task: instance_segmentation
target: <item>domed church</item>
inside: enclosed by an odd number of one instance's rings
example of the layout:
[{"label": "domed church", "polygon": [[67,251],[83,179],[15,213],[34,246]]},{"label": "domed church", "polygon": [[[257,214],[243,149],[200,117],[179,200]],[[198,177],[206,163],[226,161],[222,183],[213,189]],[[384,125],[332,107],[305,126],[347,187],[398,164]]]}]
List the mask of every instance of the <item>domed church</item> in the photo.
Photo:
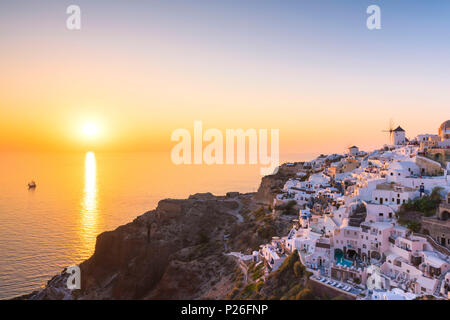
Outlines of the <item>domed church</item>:
[{"label": "domed church", "polygon": [[450,166],[450,119],[441,124],[438,130],[437,142],[434,148],[428,149],[428,153],[432,158],[434,160],[441,163],[444,168]]},{"label": "domed church", "polygon": [[439,126],[438,134],[441,138],[441,141],[448,140],[450,139],[450,120],[448,120],[443,123],[442,123],[440,127]]}]

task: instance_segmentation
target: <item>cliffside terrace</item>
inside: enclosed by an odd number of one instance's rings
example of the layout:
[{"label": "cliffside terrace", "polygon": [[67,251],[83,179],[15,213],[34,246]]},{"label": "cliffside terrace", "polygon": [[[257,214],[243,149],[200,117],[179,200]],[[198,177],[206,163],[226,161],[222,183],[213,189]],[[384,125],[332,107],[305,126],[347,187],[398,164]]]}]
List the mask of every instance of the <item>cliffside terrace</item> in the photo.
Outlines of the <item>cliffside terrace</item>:
[{"label": "cliffside terrace", "polygon": [[384,190],[400,192],[412,192],[416,191],[416,189],[404,186],[399,185],[394,183],[381,183],[376,186],[376,189],[380,190]]}]

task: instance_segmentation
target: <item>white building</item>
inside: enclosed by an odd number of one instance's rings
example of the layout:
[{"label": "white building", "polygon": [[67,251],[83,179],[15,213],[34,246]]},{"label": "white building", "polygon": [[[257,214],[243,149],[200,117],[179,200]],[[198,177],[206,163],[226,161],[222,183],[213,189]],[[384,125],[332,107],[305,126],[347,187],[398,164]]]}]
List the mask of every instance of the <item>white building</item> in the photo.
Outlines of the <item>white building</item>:
[{"label": "white building", "polygon": [[352,146],[348,148],[348,154],[351,156],[355,156],[359,154],[359,148],[356,146]]},{"label": "white building", "polygon": [[392,289],[394,290],[388,291],[374,291],[371,297],[372,300],[413,300],[418,296],[414,294],[409,292],[406,292],[400,289],[396,288]]},{"label": "white building", "polygon": [[281,241],[278,237],[274,237],[271,243],[261,246],[260,253],[263,258],[266,262],[268,267],[269,267],[270,271],[275,271],[281,266],[285,259],[286,255],[281,245]]},{"label": "white building", "polygon": [[420,196],[419,190],[413,188],[407,187],[394,183],[383,183],[377,185],[375,189],[372,192],[372,202],[382,204],[388,205],[397,210],[401,205],[406,203],[410,200],[414,199]]},{"label": "white building", "polygon": [[450,147],[450,120],[448,120],[443,123],[442,123],[440,127],[439,126],[438,135],[440,136],[441,140],[439,143],[439,145],[441,148],[445,148]]},{"label": "white building", "polygon": [[398,126],[397,128],[393,130],[392,135],[392,139],[391,144],[395,146],[398,146],[403,145],[406,143],[405,130]]},{"label": "white building", "polygon": [[[435,139],[436,135],[421,135],[412,143],[408,143],[403,128],[399,127],[392,132],[392,144],[395,148],[377,150],[370,153],[360,153],[356,146],[349,148],[347,157],[337,156],[341,161],[329,164],[325,156],[320,157],[313,163],[316,169],[306,182],[294,178],[285,184],[284,191],[275,198],[284,201],[288,198],[308,199],[308,204],[314,204],[315,210],[301,209],[293,228],[287,237],[283,238],[281,248],[276,240],[262,248],[271,271],[277,269],[284,259],[284,252],[299,251],[301,260],[311,272],[331,280],[327,283],[339,283],[352,286],[353,293],[366,289],[368,299],[413,299],[418,296],[429,295],[449,298],[450,280],[450,258],[444,249],[428,237],[416,233],[398,224],[396,213],[400,206],[414,199],[432,191],[436,187],[443,187],[443,193],[450,191],[450,163],[443,175],[431,176],[424,176],[423,168],[430,164],[425,163],[418,144]],[[441,125],[439,133],[439,142],[448,141],[450,147],[450,120]],[[443,146],[433,142],[428,148],[441,148]],[[350,167],[352,161],[357,161],[358,165]],[[321,168],[317,169],[319,163]]]},{"label": "white building", "polygon": [[388,182],[397,181],[400,179],[398,178],[404,178],[414,176],[418,176],[420,173],[420,169],[414,161],[396,161],[392,163],[389,166],[386,177]]}]

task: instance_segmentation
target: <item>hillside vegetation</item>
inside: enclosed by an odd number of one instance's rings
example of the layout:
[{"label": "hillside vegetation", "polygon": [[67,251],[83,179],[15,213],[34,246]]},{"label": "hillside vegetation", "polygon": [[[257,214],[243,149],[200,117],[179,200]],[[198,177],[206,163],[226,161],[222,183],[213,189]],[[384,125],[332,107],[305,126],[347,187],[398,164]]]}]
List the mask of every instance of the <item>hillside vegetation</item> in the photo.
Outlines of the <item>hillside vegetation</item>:
[{"label": "hillside vegetation", "polygon": [[300,262],[298,252],[294,251],[291,255],[289,255],[278,269],[269,275],[265,282],[259,278],[263,275],[262,263],[255,268],[254,265],[249,267],[249,283],[243,286],[243,274],[236,277],[237,282],[234,288],[230,293],[228,299],[235,299],[288,300],[313,300],[317,298],[312,289],[308,283],[308,279],[311,274],[307,271],[305,266]]},{"label": "hillside vegetation", "polygon": [[425,195],[419,198],[409,201],[401,206],[397,214],[398,218],[398,222],[402,225],[407,227],[414,232],[419,232],[421,229],[421,219],[423,216],[428,217],[435,215],[437,209],[441,201],[441,192],[442,188],[437,187],[432,190],[432,193],[429,195]]}]

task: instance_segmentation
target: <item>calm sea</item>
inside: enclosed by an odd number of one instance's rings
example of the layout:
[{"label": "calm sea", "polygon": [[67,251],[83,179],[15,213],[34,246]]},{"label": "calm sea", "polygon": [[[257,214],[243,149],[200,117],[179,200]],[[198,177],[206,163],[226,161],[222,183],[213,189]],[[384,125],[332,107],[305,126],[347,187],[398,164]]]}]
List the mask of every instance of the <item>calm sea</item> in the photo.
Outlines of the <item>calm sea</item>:
[{"label": "calm sea", "polygon": [[[123,154],[105,153],[66,154],[56,153],[0,153],[0,299],[5,299],[30,292],[44,285],[48,279],[62,270],[66,266],[76,264],[91,256],[94,249],[96,236],[103,231],[114,229],[120,225],[130,222],[137,216],[155,208],[158,201],[164,198],[184,198],[196,192],[211,192],[219,195],[231,191],[251,192],[256,191],[261,178],[258,166],[203,165],[199,166],[175,166],[171,161],[168,153],[129,153]],[[312,154],[282,156],[283,161],[306,160],[313,159]],[[26,186],[30,180],[35,180],[38,187],[34,190],[28,190]]]}]

